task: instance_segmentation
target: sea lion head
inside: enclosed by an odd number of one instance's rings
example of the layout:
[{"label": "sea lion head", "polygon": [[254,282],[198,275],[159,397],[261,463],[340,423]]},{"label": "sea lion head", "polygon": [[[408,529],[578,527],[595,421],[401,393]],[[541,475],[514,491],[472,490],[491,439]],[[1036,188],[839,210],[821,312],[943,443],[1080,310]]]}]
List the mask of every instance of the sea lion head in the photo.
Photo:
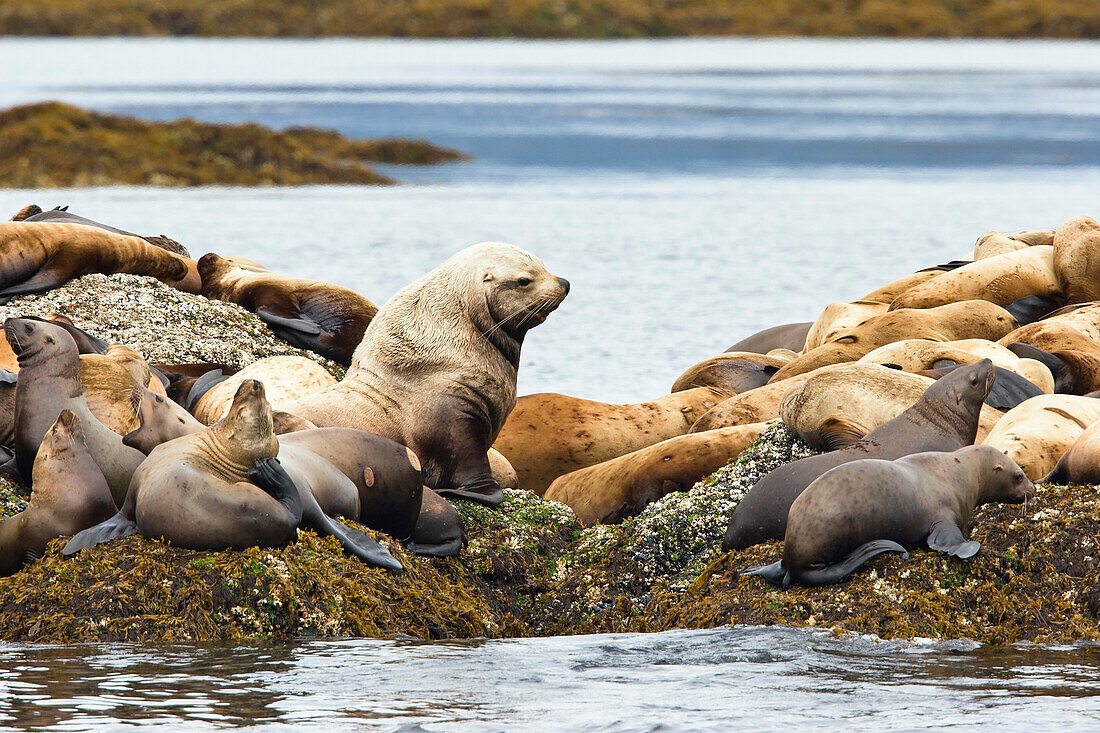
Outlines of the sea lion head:
[{"label": "sea lion head", "polygon": [[58,357],[69,355],[74,362],[78,358],[76,342],[63,328],[47,322],[23,318],[10,318],[5,321],[4,327],[8,342],[17,356],[21,367],[33,361],[37,360],[49,363],[59,362]]},{"label": "sea lion head", "polygon": [[998,449],[991,446],[981,445],[968,449],[979,454],[984,463],[982,470],[988,473],[978,503],[1000,502],[1005,503],[1022,503],[1036,494],[1035,486],[1028,478],[1020,466]]},{"label": "sea lion head", "polygon": [[135,386],[131,392],[131,404],[138,419],[139,427],[123,437],[123,443],[147,455],[159,444],[191,432],[183,408],[145,387]]},{"label": "sea lion head", "polygon": [[78,442],[84,443],[84,430],[79,420],[71,410],[65,409],[60,412],[54,423],[48,431],[39,448],[38,457],[53,458],[69,449]]},{"label": "sea lion head", "polygon": [[267,455],[275,456],[278,451],[278,444],[274,431],[272,407],[266,398],[264,385],[259,380],[246,380],[241,383],[235,394],[227,415],[213,426],[224,439],[247,454]]},{"label": "sea lion head", "polygon": [[547,316],[560,305],[569,290],[569,281],[553,275],[537,257],[513,245],[492,242],[472,246],[455,255],[445,266],[460,280],[452,285],[471,295],[467,300],[470,316],[476,327],[513,362],[518,361],[518,349],[527,331],[545,321]]}]

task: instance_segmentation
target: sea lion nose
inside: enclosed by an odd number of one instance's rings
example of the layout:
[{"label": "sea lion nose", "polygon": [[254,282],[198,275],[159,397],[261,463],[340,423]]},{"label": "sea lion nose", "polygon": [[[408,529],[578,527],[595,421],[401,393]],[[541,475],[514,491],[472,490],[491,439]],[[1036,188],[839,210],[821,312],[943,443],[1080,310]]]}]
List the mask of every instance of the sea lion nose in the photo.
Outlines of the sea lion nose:
[{"label": "sea lion nose", "polygon": [[557,281],[562,288],[567,295],[570,289],[570,285],[569,281],[563,278],[559,277],[558,276]]}]

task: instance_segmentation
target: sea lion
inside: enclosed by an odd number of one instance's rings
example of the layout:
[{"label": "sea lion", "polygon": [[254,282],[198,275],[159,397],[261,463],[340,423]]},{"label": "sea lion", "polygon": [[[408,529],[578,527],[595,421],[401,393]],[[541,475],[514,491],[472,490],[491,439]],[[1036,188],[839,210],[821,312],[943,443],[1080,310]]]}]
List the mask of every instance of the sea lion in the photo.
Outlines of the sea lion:
[{"label": "sea lion", "polygon": [[807,322],[778,325],[768,328],[751,335],[731,346],[725,352],[747,352],[764,354],[778,348],[789,349],[796,352],[801,351],[805,343],[806,334],[813,323]]},{"label": "sea lion", "polygon": [[[996,377],[993,387],[985,399],[986,405],[1003,413],[1017,406],[1028,399],[1044,394],[1037,386],[1015,372],[999,366],[994,366]],[[955,370],[965,365],[944,363],[937,367],[916,373],[938,380]]]},{"label": "sea lion", "polygon": [[670,394],[645,403],[627,404],[609,404],[553,393],[534,394],[520,397],[493,445],[511,464],[517,472],[519,487],[542,496],[556,477],[621,456],[685,433],[708,410],[729,396],[709,388],[696,388]]},{"label": "sea lion", "polygon": [[138,426],[123,436],[123,443],[147,455],[157,446],[170,440],[202,431],[206,426],[181,406],[166,396],[160,395],[144,387],[136,386],[131,389],[131,404]]},{"label": "sea lion", "polygon": [[874,349],[899,340],[918,338],[940,341],[953,341],[965,339],[979,339],[998,340],[1016,327],[1016,322],[1008,312],[995,304],[982,300],[954,303],[927,309],[899,309],[872,317],[782,367],[771,379],[774,383],[825,365],[857,360]]},{"label": "sea lion", "polygon": [[[538,258],[514,246],[500,243],[482,243],[459,252],[434,271],[397,293],[374,317],[355,353],[345,379],[336,385],[287,406],[286,410],[318,425],[356,427],[388,437],[413,449],[423,462],[425,483],[439,493],[497,505],[503,498],[486,456],[516,402],[516,378],[522,342],[528,330],[543,322],[568,294],[569,282],[550,273]],[[513,457],[501,450],[514,465]]]},{"label": "sea lion", "polygon": [[1066,299],[1062,294],[1048,296],[1028,295],[1017,299],[1004,308],[1014,317],[1019,325],[1023,326],[1043,319],[1066,305]]},{"label": "sea lion", "polygon": [[75,224],[89,226],[119,234],[141,238],[153,245],[186,258],[190,258],[190,254],[184,246],[165,235],[153,236],[140,235],[86,218],[68,211],[68,207],[58,207],[52,210],[42,211],[41,209],[21,220],[31,222],[45,222]]},{"label": "sea lion", "polygon": [[[815,448],[828,451],[839,449],[861,440],[874,429],[896,417],[918,402],[932,382],[930,378],[905,372],[899,372],[877,364],[854,362],[812,376],[801,385],[785,393],[780,408],[780,414],[786,427]],[[983,438],[1000,419],[1002,413],[983,405],[979,419],[978,439]]]},{"label": "sea lion", "polygon": [[202,294],[209,298],[234,303],[256,314],[278,336],[294,346],[310,350],[345,366],[349,365],[368,325],[379,309],[374,304],[354,291],[322,281],[291,277],[272,272],[253,262],[239,258],[223,258],[211,252],[199,259],[198,268],[202,281]]},{"label": "sea lion", "polygon": [[164,389],[160,381],[153,376],[148,365],[136,351],[120,344],[112,344],[105,354],[80,354],[79,359],[79,377],[85,401],[92,414],[103,424],[119,435],[124,435],[138,428],[138,421],[131,403],[131,394],[134,387],[144,387],[163,396]]},{"label": "sea lion", "polygon": [[1042,395],[1028,400],[1006,413],[982,442],[999,449],[1021,466],[1030,479],[1037,480],[1051,472],[1057,463],[1090,424],[1100,421],[1100,400],[1077,395]]},{"label": "sea lion", "polygon": [[188,264],[184,258],[152,245],[142,239],[81,225],[26,222],[0,222],[0,305],[7,303],[12,297],[44,292],[60,286],[72,279],[93,273],[109,274],[124,273],[154,277],[181,289],[188,274]]},{"label": "sea lion", "polygon": [[96,544],[137,533],[191,549],[211,550],[285,546],[296,538],[298,525],[338,539],[346,551],[367,563],[398,570],[401,564],[368,535],[331,520],[321,509],[313,491],[327,497],[326,481],[347,481],[347,477],[335,470],[319,473],[301,462],[301,452],[295,452],[285,469],[276,457],[281,448],[273,431],[271,410],[261,383],[251,379],[240,385],[229,414],[215,425],[157,446],[135,473],[121,509],[114,517],[74,536],[62,551],[67,556]]},{"label": "sea lion", "polygon": [[671,392],[677,392],[700,387],[711,387],[730,394],[738,394],[764,385],[776,371],[790,359],[780,358],[746,352],[727,352],[702,361],[688,368],[673,384]]},{"label": "sea lion", "polygon": [[1047,297],[1061,295],[1062,288],[1054,270],[1054,248],[1050,246],[1033,246],[1016,251],[985,258],[944,273],[901,294],[890,304],[890,310],[909,308],[931,308],[961,301],[986,300],[1005,307],[1024,296]]},{"label": "sea lion", "polygon": [[30,217],[40,213],[43,211],[41,207],[36,204],[30,204],[21,208],[10,220],[13,221],[23,221]]},{"label": "sea lion", "polygon": [[1073,304],[1100,300],[1100,224],[1088,216],[1079,216],[1065,220],[1055,232],[1053,246],[1053,266],[1068,302]]},{"label": "sea lion", "polygon": [[613,524],[640,513],[646,505],[674,491],[688,491],[697,482],[728,463],[759,437],[766,424],[756,423],[675,437],[623,456],[558,477],[546,491],[544,498],[570,505],[582,525]]},{"label": "sea lion", "polygon": [[1054,379],[1054,393],[1078,395],[1087,394],[1100,388],[1100,344],[1083,340],[1087,350],[1065,349],[1052,352],[1047,352],[1024,343],[1011,344],[1008,348],[1020,356],[1022,361],[1038,361],[1048,368]]},{"label": "sea lion", "polygon": [[115,503],[101,472],[87,449],[81,424],[72,411],[63,409],[44,437],[33,467],[32,491],[28,505],[22,512],[0,522],[0,576],[10,575],[32,560],[41,557],[49,541],[57,537],[71,535],[115,515]]},{"label": "sea lion", "polygon": [[499,486],[503,489],[519,489],[518,475],[511,463],[500,453],[491,447],[487,452],[487,458],[489,462],[491,471]]},{"label": "sea lion", "polygon": [[688,432],[699,433],[727,427],[770,421],[778,418],[781,403],[785,394],[815,374],[837,368],[840,365],[830,365],[814,371],[779,382],[772,382],[721,401],[701,415],[691,426]]},{"label": "sea lion", "polygon": [[67,408],[73,412],[83,427],[88,450],[103,473],[116,502],[121,503],[134,472],[146,456],[122,443],[122,438],[93,416],[84,398],[79,376],[79,361],[75,341],[61,328],[53,324],[23,319],[9,319],[4,323],[8,339],[18,355],[21,368],[16,390],[14,447],[17,465],[23,477],[30,480],[35,456],[43,438],[61,411]]},{"label": "sea lion", "polygon": [[1051,472],[1038,481],[1047,484],[1084,485],[1100,485],[1100,421],[1096,421],[1084,430],[1061,457]]},{"label": "sea lion", "polygon": [[422,503],[414,535],[415,542],[412,550],[418,555],[445,557],[457,555],[466,542],[462,517],[451,503],[428,488],[424,486]]},{"label": "sea lion", "polygon": [[234,394],[241,383],[248,379],[256,379],[264,384],[268,399],[274,409],[283,410],[295,401],[337,384],[337,380],[321,365],[307,358],[296,356],[275,356],[258,360],[213,386],[198,399],[190,410],[200,422],[211,424],[221,419],[227,413]]},{"label": "sea lion", "polygon": [[724,550],[741,549],[772,539],[783,539],[788,512],[796,497],[817,478],[830,469],[848,462],[869,458],[892,460],[909,454],[927,451],[952,451],[974,443],[984,400],[995,382],[992,362],[984,361],[962,367],[930,385],[912,407],[870,432],[862,440],[842,449],[797,460],[780,466],[762,477],[740,501],[729,522],[722,544]]},{"label": "sea lion", "polygon": [[15,408],[18,374],[0,369],[0,446],[7,448],[14,448],[15,424]]},{"label": "sea lion", "polygon": [[806,353],[830,341],[874,316],[881,315],[889,310],[889,304],[868,300],[850,302],[834,302],[827,306],[808,332],[802,353]]},{"label": "sea lion", "polygon": [[888,305],[897,297],[904,292],[938,276],[943,271],[936,269],[922,270],[889,283],[863,296],[860,300],[882,303]]},{"label": "sea lion", "polygon": [[997,232],[990,232],[978,238],[975,244],[973,255],[975,261],[1011,252],[1019,251],[1031,246],[1042,245],[1053,245],[1054,230],[1035,230],[1033,231],[1024,231],[1014,235]]},{"label": "sea lion", "polygon": [[164,376],[166,395],[184,407],[189,395],[197,380],[208,374],[216,372],[218,377],[229,377],[236,373],[238,368],[219,363],[189,363],[185,364],[156,364],[150,365],[159,374]]},{"label": "sea lion", "polygon": [[874,556],[891,551],[904,554],[923,546],[964,559],[975,556],[981,544],[968,540],[975,507],[991,502],[1020,503],[1035,494],[1035,487],[1013,461],[989,446],[969,446],[950,453],[925,452],[893,460],[865,459],[844,464],[825,473],[806,489],[791,505],[781,562],[748,569],[745,574],[758,575],[785,588],[794,582],[812,586],[838,583]]},{"label": "sea lion", "polygon": [[1041,362],[1028,358],[1022,358],[1003,345],[983,339],[969,339],[947,342],[932,341],[925,339],[907,339],[882,346],[861,357],[858,362],[880,364],[897,367],[904,371],[918,373],[948,365],[973,363],[987,357],[997,366],[1014,372],[1031,381],[1040,392],[1053,393],[1055,386],[1054,378],[1049,368]]}]

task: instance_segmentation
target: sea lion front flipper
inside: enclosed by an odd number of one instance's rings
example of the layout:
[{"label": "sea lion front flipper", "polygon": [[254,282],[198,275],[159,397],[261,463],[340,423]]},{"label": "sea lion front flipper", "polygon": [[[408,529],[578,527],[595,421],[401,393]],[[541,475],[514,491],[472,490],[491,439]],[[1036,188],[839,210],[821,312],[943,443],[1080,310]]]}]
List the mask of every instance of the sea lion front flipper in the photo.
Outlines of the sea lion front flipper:
[{"label": "sea lion front flipper", "polygon": [[298,524],[302,521],[303,513],[303,503],[301,492],[276,457],[259,459],[247,473],[247,480],[263,490],[285,508],[294,520],[294,524]]},{"label": "sea lion front flipper", "polygon": [[943,552],[964,559],[974,556],[980,548],[980,543],[966,540],[957,524],[951,520],[941,520],[934,523],[926,541],[930,549]]},{"label": "sea lion front flipper", "polygon": [[59,287],[66,282],[65,276],[58,270],[42,269],[29,278],[22,282],[0,290],[0,305],[6,305],[11,298],[23,295],[42,293]]},{"label": "sea lion front flipper", "polygon": [[280,328],[311,336],[319,335],[324,331],[318,323],[301,314],[298,318],[293,318],[276,315],[266,308],[261,308],[256,311],[257,316],[274,331],[278,334]]},{"label": "sea lion front flipper", "polygon": [[763,566],[754,566],[749,568],[742,572],[742,575],[756,575],[762,577],[769,582],[775,585],[780,585],[784,588],[788,587],[791,581],[790,576],[783,564],[782,560],[769,565]]},{"label": "sea lion front flipper", "polygon": [[830,452],[848,447],[864,438],[867,434],[860,428],[845,420],[837,418],[829,418],[820,426],[821,440],[825,451]]},{"label": "sea lion front flipper", "polygon": [[489,479],[479,484],[466,486],[459,488],[438,488],[432,489],[441,496],[466,499],[489,506],[497,506],[503,502],[504,496],[502,490],[494,479]]},{"label": "sea lion front flipper", "polygon": [[62,550],[63,556],[71,556],[82,550],[117,539],[119,539],[138,533],[139,529],[135,522],[127,517],[120,511],[110,518],[90,528],[83,530],[72,537]]},{"label": "sea lion front flipper", "polygon": [[434,544],[418,543],[410,540],[406,545],[407,550],[418,556],[441,557],[451,557],[459,554],[464,543],[464,538],[460,537],[446,542]]}]

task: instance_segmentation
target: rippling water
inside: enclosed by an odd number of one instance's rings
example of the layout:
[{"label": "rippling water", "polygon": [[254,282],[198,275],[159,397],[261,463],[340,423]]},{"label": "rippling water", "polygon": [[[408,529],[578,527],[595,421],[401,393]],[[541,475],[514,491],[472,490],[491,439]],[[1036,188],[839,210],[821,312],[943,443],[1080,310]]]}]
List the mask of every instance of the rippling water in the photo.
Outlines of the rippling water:
[{"label": "rippling water", "polygon": [[[1051,227],[1072,214],[1096,214],[1100,187],[1100,43],[811,41],[497,42],[2,39],[0,105],[52,99],[149,118],[328,126],[352,135],[418,135],[476,155],[473,163],[386,171],[416,184],[393,188],[189,189],[108,188],[70,191],[0,191],[0,215],[29,203],[70,203],[74,211],[137,231],[170,234],[200,253],[210,250],[249,257],[280,271],[346,284],[380,303],[466,244],[487,239],[510,241],[534,251],[574,285],[562,308],[527,338],[519,391],[556,391],[609,401],[646,400],[663,393],[684,369],[761,327],[811,319],[831,300],[855,298],[909,271],[965,255],[975,238],[988,230]],[[0,726],[56,729],[255,726],[271,729],[678,731],[856,726],[897,729],[939,726],[1100,727],[1100,668],[1096,647],[977,649],[968,644],[879,643],[793,630],[740,628],[715,631],[439,644],[375,641],[310,642],[249,646],[0,646]]]},{"label": "rippling water", "polygon": [[269,730],[525,730],[628,731],[835,729],[838,724],[889,730],[1010,723],[1014,729],[1092,729],[1100,724],[1100,648],[1093,646],[985,648],[966,642],[917,643],[885,642],[792,629],[741,627],[699,631],[444,643],[360,640],[241,646],[155,646],[109,645],[58,647],[0,646],[0,725],[72,731],[129,723],[148,728],[256,726]]}]

